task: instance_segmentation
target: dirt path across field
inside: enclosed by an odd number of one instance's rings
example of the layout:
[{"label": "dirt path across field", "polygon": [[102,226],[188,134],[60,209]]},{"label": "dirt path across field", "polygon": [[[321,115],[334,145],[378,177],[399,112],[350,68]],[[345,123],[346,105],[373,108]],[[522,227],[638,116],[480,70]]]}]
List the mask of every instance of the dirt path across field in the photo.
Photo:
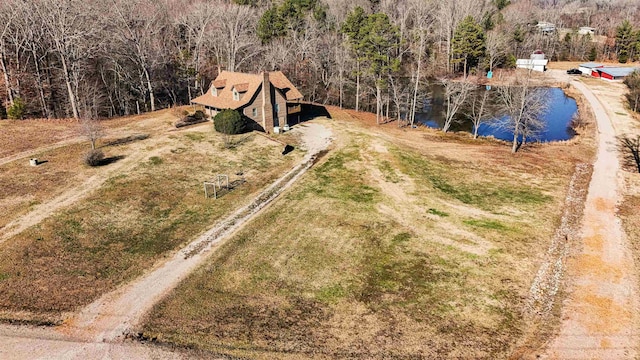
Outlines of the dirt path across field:
[{"label": "dirt path across field", "polygon": [[72,138],[63,140],[50,145],[44,146],[38,148],[25,151],[15,154],[0,158],[0,166],[8,163],[40,153],[57,149],[58,148],[75,144],[87,141],[82,138],[78,137],[74,137]]},{"label": "dirt path across field", "polygon": [[114,164],[110,165],[106,170],[90,177],[81,184],[66,191],[54,198],[37,205],[28,213],[8,223],[0,232],[0,244],[30,227],[39,223],[58,211],[67,207],[84,198],[100,187],[110,178],[116,174],[125,172],[139,164],[144,157],[150,157],[164,149],[157,148],[153,153],[135,152],[130,156],[118,161]]},{"label": "dirt path across field", "polygon": [[[0,327],[0,358],[31,358],[40,356],[48,358],[65,358],[74,359],[97,358],[180,358],[179,354],[144,347],[140,345],[122,343],[128,333],[158,301],[163,298],[210,255],[212,247],[234,233],[303,175],[313,164],[319,153],[327,148],[331,142],[331,131],[318,123],[308,123],[295,127],[292,131],[299,133],[307,153],[303,162],[275,182],[252,202],[234,213],[164,262],[157,265],[141,277],[110,293],[106,294],[55,329],[36,329],[28,330],[17,326],[13,332],[5,327]],[[30,352],[28,348],[37,349],[37,352]]]},{"label": "dirt path across field", "polygon": [[620,171],[615,128],[606,109],[590,88],[580,81],[575,80],[570,83],[583,93],[593,108],[598,125],[598,152],[587,197],[582,225],[582,249],[569,260],[567,266],[568,298],[563,305],[560,333],[551,342],[543,358],[552,359],[631,359],[637,357],[638,333],[638,295],[636,271],[633,256],[616,212],[619,199]]}]

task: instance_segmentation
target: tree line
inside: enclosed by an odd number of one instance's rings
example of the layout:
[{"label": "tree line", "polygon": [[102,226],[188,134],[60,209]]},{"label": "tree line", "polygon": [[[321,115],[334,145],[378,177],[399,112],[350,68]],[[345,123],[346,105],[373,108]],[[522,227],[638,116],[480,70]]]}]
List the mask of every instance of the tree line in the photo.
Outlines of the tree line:
[{"label": "tree line", "polygon": [[[189,103],[190,99],[203,93],[219,70],[254,72],[265,70],[283,70],[308,100],[376,112],[379,121],[413,112],[419,105],[423,86],[428,79],[472,74],[514,65],[516,58],[527,57],[536,49],[543,49],[551,59],[573,59],[577,60],[619,58],[622,62],[625,52],[630,60],[638,58],[638,31],[633,29],[640,19],[639,5],[620,0],[606,2],[561,0],[452,0],[448,1],[426,0],[160,0],[3,0],[0,4],[0,97],[0,116],[54,118],[66,117],[91,118],[128,115]],[[564,36],[540,32],[536,25],[540,20],[573,29]],[[605,41],[594,42],[590,35],[578,35],[576,28],[585,25],[594,26]]]}]

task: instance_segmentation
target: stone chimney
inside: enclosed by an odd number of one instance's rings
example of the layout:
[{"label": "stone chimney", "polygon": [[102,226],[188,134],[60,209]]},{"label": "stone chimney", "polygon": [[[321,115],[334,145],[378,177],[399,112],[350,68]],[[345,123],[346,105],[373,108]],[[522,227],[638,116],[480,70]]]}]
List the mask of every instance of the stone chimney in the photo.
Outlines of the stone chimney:
[{"label": "stone chimney", "polygon": [[274,122],[273,107],[273,98],[271,90],[271,84],[269,78],[269,72],[263,71],[262,95],[263,97],[263,127],[266,133],[273,133]]}]

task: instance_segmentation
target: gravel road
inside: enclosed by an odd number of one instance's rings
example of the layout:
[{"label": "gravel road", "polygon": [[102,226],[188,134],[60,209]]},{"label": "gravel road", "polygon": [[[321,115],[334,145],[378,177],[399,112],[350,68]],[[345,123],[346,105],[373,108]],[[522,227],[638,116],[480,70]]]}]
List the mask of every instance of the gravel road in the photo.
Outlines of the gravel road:
[{"label": "gravel road", "polygon": [[583,93],[593,108],[598,128],[598,150],[587,197],[582,225],[582,249],[568,261],[567,271],[568,298],[563,305],[560,333],[551,342],[543,358],[554,359],[632,359],[637,357],[636,348],[638,344],[638,300],[637,275],[632,253],[617,214],[617,205],[620,198],[619,190],[621,181],[617,147],[616,132],[607,109],[610,104],[603,104],[584,83],[575,80],[570,83]]}]

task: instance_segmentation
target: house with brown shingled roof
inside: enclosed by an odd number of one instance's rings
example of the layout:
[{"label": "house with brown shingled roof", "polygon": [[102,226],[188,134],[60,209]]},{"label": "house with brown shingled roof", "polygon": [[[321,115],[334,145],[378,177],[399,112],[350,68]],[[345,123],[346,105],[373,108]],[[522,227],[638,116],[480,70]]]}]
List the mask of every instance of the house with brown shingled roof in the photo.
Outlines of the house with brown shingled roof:
[{"label": "house with brown shingled roof", "polygon": [[213,117],[220,111],[224,109],[233,109],[239,111],[244,116],[254,121],[258,128],[268,133],[273,132],[274,127],[283,127],[288,124],[288,117],[301,111],[300,102],[303,96],[281,71],[269,72],[264,72],[260,74],[252,74],[222,71],[212,83],[207,92],[203,95],[191,100],[192,103],[204,106],[207,114]]}]

